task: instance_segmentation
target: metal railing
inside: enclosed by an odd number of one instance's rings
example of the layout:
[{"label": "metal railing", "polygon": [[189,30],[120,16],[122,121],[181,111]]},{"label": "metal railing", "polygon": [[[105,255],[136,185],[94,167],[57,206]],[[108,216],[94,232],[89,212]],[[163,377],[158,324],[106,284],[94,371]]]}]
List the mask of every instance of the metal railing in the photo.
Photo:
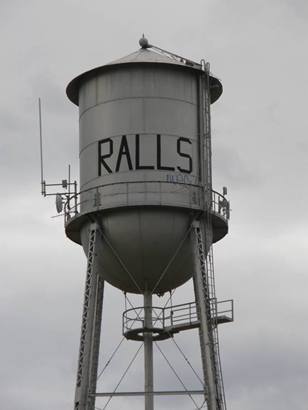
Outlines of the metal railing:
[{"label": "metal railing", "polygon": [[219,301],[218,302],[216,298],[214,298],[210,300],[211,308],[211,317],[215,325],[224,322],[233,322],[234,320],[234,304],[233,299],[223,300]]},{"label": "metal railing", "polygon": [[[174,184],[173,182],[159,181],[134,181],[132,182],[120,182],[100,185],[80,192],[67,197],[64,206],[64,213],[65,225],[74,217],[80,214],[82,205],[84,205],[91,202],[92,209],[102,210],[104,207],[103,199],[100,190],[106,188],[110,188],[120,186],[125,186],[121,195],[132,195],[145,194],[147,195],[156,193],[162,206],[165,203],[161,201],[162,195],[168,193],[161,188],[167,184]],[[229,202],[226,197],[216,191],[212,190],[211,201],[211,205],[210,207],[213,213],[221,217],[226,220],[228,220],[230,216],[230,207]],[[130,187],[136,184],[141,184],[140,192],[135,190],[130,191]],[[184,187],[191,186],[195,188],[203,188],[199,185],[189,185],[177,182],[176,185],[181,185]],[[108,198],[119,194],[119,192],[111,193],[105,194]],[[127,205],[138,205],[135,203],[129,203],[128,201]],[[157,185],[160,188],[157,190]]]},{"label": "metal railing", "polygon": [[174,327],[175,326],[184,325],[182,324],[190,325],[198,321],[196,305],[196,303],[194,302],[184,304],[176,305],[172,307],[165,308],[170,310],[170,324],[166,324],[166,326]]},{"label": "metal railing", "polygon": [[227,220],[229,220],[230,216],[230,204],[229,202],[224,195],[221,194],[216,191],[212,190],[212,200],[211,207],[212,211]]},{"label": "metal railing", "polygon": [[[144,307],[137,307],[126,310],[123,314],[122,319],[122,331],[124,335],[127,331],[131,331],[137,329],[145,329],[145,316]],[[164,330],[165,325],[166,321],[170,321],[170,317],[166,317],[166,312],[165,308],[156,307],[152,307],[152,313],[153,329],[160,330]]]},{"label": "metal railing", "polygon": [[[174,330],[178,331],[188,329],[192,327],[197,327],[199,323],[198,320],[196,304],[195,302],[181,304],[162,308],[160,307],[153,307],[152,309],[153,331],[166,331],[172,334]],[[234,320],[233,300],[229,300],[217,301],[217,299],[210,299],[211,317],[214,325],[221,323],[230,322]],[[122,328],[123,334],[139,329],[145,329],[144,316],[145,316],[144,307],[137,307],[126,310],[123,314],[122,319]]]}]

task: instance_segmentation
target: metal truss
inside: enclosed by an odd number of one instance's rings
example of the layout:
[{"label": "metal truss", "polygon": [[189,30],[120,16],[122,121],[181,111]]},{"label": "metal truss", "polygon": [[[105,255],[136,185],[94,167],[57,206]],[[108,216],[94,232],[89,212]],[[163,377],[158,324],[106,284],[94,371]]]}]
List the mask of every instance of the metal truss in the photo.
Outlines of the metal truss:
[{"label": "metal truss", "polygon": [[83,309],[79,355],[75,396],[75,410],[94,410],[95,406],[95,398],[97,374],[99,350],[102,312],[104,285],[103,281],[98,274],[96,259],[96,246],[99,227],[96,223],[92,223],[89,228],[89,234],[88,257]]},{"label": "metal truss", "polygon": [[202,363],[204,379],[204,391],[207,404],[209,410],[226,410],[224,397],[224,393],[220,363],[217,324],[213,320],[217,317],[217,313],[213,311],[211,300],[215,297],[214,277],[213,266],[213,262],[210,248],[206,246],[208,241],[204,237],[203,230],[207,230],[208,226],[200,223],[200,221],[195,221],[193,225],[194,244],[195,256],[195,268],[193,277],[198,317],[200,323],[199,332]]}]

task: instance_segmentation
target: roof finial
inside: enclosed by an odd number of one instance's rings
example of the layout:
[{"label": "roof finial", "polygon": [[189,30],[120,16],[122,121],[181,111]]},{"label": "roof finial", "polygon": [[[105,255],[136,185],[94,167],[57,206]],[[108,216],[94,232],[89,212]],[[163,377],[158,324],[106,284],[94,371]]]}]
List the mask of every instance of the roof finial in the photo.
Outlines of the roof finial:
[{"label": "roof finial", "polygon": [[142,49],[145,49],[149,47],[149,43],[147,39],[145,37],[143,33],[141,40],[140,38],[139,42],[139,46],[140,45]]}]

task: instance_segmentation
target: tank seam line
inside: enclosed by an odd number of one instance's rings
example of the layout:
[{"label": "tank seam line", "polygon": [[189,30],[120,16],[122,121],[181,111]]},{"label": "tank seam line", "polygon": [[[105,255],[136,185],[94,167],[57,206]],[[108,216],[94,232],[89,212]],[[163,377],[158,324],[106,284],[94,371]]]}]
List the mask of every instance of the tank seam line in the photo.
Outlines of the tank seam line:
[{"label": "tank seam line", "polygon": [[[80,157],[80,156],[83,152],[85,150],[90,146],[97,143],[103,138],[109,138],[122,137],[123,135],[130,136],[130,135],[133,136],[137,134],[142,135],[157,135],[157,133],[147,133],[135,132],[137,133],[123,134],[115,134],[107,137],[101,136],[99,140],[94,140],[96,141],[91,142],[82,148],[79,152],[79,159]],[[163,136],[178,137],[180,137],[184,135],[161,133]],[[197,142],[198,135],[195,136]],[[191,135],[190,138],[193,138]]]},{"label": "tank seam line", "polygon": [[[98,188],[104,188],[115,185],[137,184],[144,183],[142,184],[151,183],[155,183],[174,184],[173,182],[162,180],[152,180],[144,181],[146,180],[131,181],[121,182],[123,181],[118,182],[103,184],[98,186],[92,187],[86,189],[82,189],[84,186],[90,183],[96,179],[98,177],[94,177],[89,180],[85,183],[80,186],[80,193],[82,193]],[[188,183],[177,182],[178,186],[179,185],[187,186],[186,185],[192,186],[196,188],[202,188],[202,185],[201,185],[194,183]],[[119,174],[123,174],[128,172],[127,171],[120,171]]]},{"label": "tank seam line", "polygon": [[138,99],[157,100],[163,100],[178,101],[186,103],[190,105],[197,106],[197,103],[194,103],[184,99],[175,98],[163,97],[156,97],[140,96],[136,96],[134,97],[126,97],[113,99],[107,100],[103,102],[94,104],[89,107],[82,112],[79,117],[79,121],[83,116],[84,114],[95,107],[117,101],[129,100]]}]

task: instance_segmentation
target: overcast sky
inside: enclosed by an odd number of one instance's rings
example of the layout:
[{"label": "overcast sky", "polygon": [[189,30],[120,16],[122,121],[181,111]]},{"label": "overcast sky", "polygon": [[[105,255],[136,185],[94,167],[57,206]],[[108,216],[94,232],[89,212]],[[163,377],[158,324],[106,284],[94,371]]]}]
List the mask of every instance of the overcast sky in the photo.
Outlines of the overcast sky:
[{"label": "overcast sky", "polygon": [[[212,109],[214,186],[218,190],[227,185],[232,209],[229,235],[214,247],[218,299],[235,299],[235,322],[220,328],[221,351],[228,410],[306,410],[308,406],[308,347],[307,202],[308,142],[307,138],[308,4],[306,0],[195,0],[191,2],[179,0],[84,1],[76,0],[2,0],[0,6],[1,85],[0,102],[1,155],[0,162],[2,195],[1,220],[1,260],[0,315],[1,319],[0,358],[0,388],[1,408],[8,410],[72,410],[77,362],[86,261],[81,248],[66,239],[61,218],[52,218],[56,213],[53,199],[43,199],[40,195],[37,98],[42,97],[45,146],[45,168],[47,182],[57,182],[66,177],[68,162],[72,165],[72,175],[78,177],[78,109],[66,99],[65,87],[72,78],[84,71],[131,53],[139,48],[138,41],[143,31],[152,44],[198,61],[203,58],[211,62],[211,70],[223,81],[224,93]],[[121,338],[121,314],[124,306],[122,294],[108,286],[106,290],[101,368]],[[138,346],[126,341],[115,360],[99,383],[98,390],[112,390]],[[163,342],[160,347],[170,353],[171,360],[189,387],[199,388],[198,382],[171,342]],[[160,355],[156,352],[156,384],[158,388],[181,388]],[[192,331],[177,339],[190,360],[200,372],[197,333]],[[142,390],[142,354],[121,387]],[[193,409],[194,405],[188,398],[168,400],[157,399],[157,409]],[[113,399],[108,408],[130,410],[144,407],[140,399]],[[189,285],[178,292],[187,298]],[[103,408],[104,400],[96,403]]]}]

